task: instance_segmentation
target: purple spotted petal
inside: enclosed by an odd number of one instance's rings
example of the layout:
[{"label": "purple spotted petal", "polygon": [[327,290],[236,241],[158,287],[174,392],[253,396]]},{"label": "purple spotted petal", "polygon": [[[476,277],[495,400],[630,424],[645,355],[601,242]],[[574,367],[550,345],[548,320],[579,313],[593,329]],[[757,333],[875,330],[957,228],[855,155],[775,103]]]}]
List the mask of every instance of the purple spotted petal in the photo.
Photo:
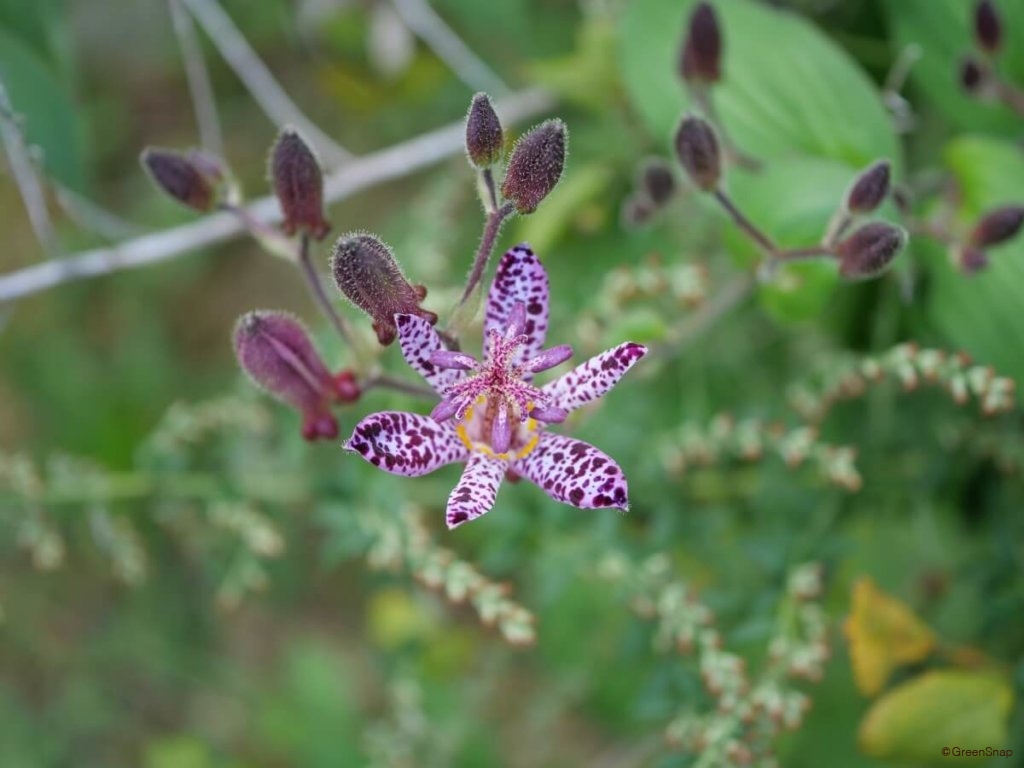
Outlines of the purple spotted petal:
[{"label": "purple spotted petal", "polygon": [[507,468],[507,462],[481,453],[473,453],[464,470],[461,478],[449,497],[446,515],[447,526],[451,529],[483,515],[493,507],[497,493]]},{"label": "purple spotted petal", "polygon": [[371,414],[358,423],[344,448],[359,454],[368,462],[392,474],[414,476],[426,474],[444,465],[466,459],[468,451],[453,429],[449,424],[441,424],[426,416],[402,412],[381,412]]},{"label": "purple spotted petal", "polygon": [[527,245],[521,244],[506,252],[498,265],[493,283],[488,295],[484,328],[485,354],[489,352],[490,341],[488,331],[493,330],[504,335],[515,302],[522,302],[525,308],[525,326],[523,332],[528,338],[527,343],[522,346],[513,362],[519,364],[537,355],[543,347],[548,327],[549,291],[547,274],[539,259]]},{"label": "purple spotted petal", "polygon": [[643,345],[631,342],[627,342],[591,358],[559,378],[542,387],[542,392],[551,398],[551,404],[571,411],[604,395],[647,353],[648,349]]},{"label": "purple spotted petal", "polygon": [[432,326],[425,320],[417,316],[405,314],[395,314],[395,321],[398,332],[400,345],[403,355],[410,366],[423,376],[426,381],[439,393],[443,394],[448,386],[463,377],[463,371],[444,368],[431,361],[432,354],[439,351],[445,351],[446,347]]},{"label": "purple spotted petal", "polygon": [[549,432],[543,432],[536,448],[513,464],[513,471],[522,475],[540,487],[555,500],[585,509],[613,507],[628,512],[628,486],[622,470],[614,460],[592,445],[569,437]]}]

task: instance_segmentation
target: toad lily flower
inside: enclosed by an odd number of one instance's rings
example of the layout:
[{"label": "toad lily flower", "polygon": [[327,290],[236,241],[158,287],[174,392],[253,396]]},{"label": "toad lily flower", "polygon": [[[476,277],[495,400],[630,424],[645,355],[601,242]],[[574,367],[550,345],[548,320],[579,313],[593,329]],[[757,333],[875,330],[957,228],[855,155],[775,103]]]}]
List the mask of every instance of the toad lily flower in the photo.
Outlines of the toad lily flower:
[{"label": "toad lily flower", "polygon": [[484,329],[484,352],[482,361],[462,352],[449,351],[429,323],[416,315],[396,314],[395,319],[403,356],[443,398],[429,416],[398,412],[384,412],[368,415],[355,428],[345,447],[393,475],[420,476],[452,462],[466,462],[463,475],[448,499],[446,518],[449,529],[479,517],[492,508],[502,479],[524,477],[542,488],[552,498],[584,509],[609,507],[628,510],[627,481],[617,463],[593,445],[545,430],[547,425],[563,422],[569,412],[601,397],[648,351],[643,345],[627,342],[598,355],[548,384],[538,387],[532,383],[533,375],[562,363],[573,354],[568,344],[542,350],[548,327],[548,277],[541,263],[528,247],[521,245],[507,252],[500,263],[488,297]]}]

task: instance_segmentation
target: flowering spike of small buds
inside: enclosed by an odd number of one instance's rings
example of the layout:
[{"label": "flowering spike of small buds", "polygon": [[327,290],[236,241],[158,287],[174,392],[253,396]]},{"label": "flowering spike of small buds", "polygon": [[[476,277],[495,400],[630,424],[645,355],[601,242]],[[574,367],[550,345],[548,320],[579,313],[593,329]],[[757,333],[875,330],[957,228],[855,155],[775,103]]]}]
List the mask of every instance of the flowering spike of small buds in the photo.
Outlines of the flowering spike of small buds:
[{"label": "flowering spike of small buds", "polygon": [[197,211],[206,212],[212,209],[216,201],[216,186],[222,177],[210,175],[210,164],[206,162],[196,162],[196,158],[190,154],[184,154],[171,150],[150,147],[145,149],[140,156],[140,161],[156,185],[165,193],[180,203]]},{"label": "flowering spike of small buds", "polygon": [[960,64],[958,73],[961,86],[968,94],[975,94],[979,93],[987,78],[987,73],[984,67],[972,56],[968,56],[963,59]]},{"label": "flowering spike of small buds", "polygon": [[971,232],[969,239],[970,245],[982,248],[1003,243],[1017,235],[1024,224],[1024,205],[1007,205],[992,210],[984,214],[977,222]]},{"label": "flowering spike of small buds", "polygon": [[501,189],[502,195],[513,203],[520,214],[532,213],[557,184],[563,171],[566,157],[567,131],[565,124],[561,120],[551,119],[533,128],[516,143],[508,163]]},{"label": "flowering spike of small buds", "polygon": [[477,169],[483,169],[497,164],[501,159],[504,140],[502,126],[487,94],[478,92],[473,98],[467,116],[465,146],[470,163]]},{"label": "flowering spike of small buds", "polygon": [[680,67],[682,78],[689,85],[716,83],[721,78],[722,35],[717,16],[711,4],[707,2],[699,2],[691,15],[681,55]]},{"label": "flowering spike of small buds", "polygon": [[271,152],[270,173],[272,184],[284,216],[282,230],[289,236],[303,231],[315,239],[320,240],[330,231],[330,226],[323,216],[323,177],[319,163],[311,148],[296,130],[290,127],[284,129],[278,137]]},{"label": "flowering spike of small buds", "polygon": [[857,177],[847,194],[846,207],[850,213],[859,214],[868,214],[877,209],[885,199],[890,189],[891,165],[888,160],[879,160],[872,164]]},{"label": "flowering spike of small buds", "polygon": [[655,206],[660,207],[666,204],[672,197],[675,192],[676,181],[671,169],[667,163],[660,159],[653,159],[645,163],[641,171],[638,186]]},{"label": "flowering spike of small buds", "polygon": [[303,416],[302,434],[307,440],[332,439],[338,435],[338,424],[330,409],[332,403],[352,402],[358,399],[360,391],[352,373],[331,374],[316,350],[303,323],[287,313],[271,311],[253,311],[241,317],[235,327],[234,346],[239,364],[255,384],[279,400],[299,410]]},{"label": "flowering spike of small buds", "polygon": [[419,304],[425,298],[427,291],[423,285],[411,285],[402,272],[389,247],[373,236],[365,233],[350,233],[339,238],[334,247],[331,263],[333,275],[339,290],[354,304],[370,316],[380,344],[389,345],[395,339],[397,331],[394,321],[394,314],[417,315],[432,324],[436,323],[438,315],[420,308]]},{"label": "flowering spike of small buds", "polygon": [[859,280],[872,278],[882,273],[905,245],[907,238],[906,232],[900,227],[883,222],[871,222],[861,227],[835,246],[834,251],[840,262],[840,275],[847,280]]},{"label": "flowering spike of small buds", "polygon": [[709,122],[698,116],[687,116],[680,124],[675,137],[675,149],[679,162],[697,187],[706,192],[714,191],[717,187],[721,176],[721,162],[719,144],[715,131]]},{"label": "flowering spike of small buds", "polygon": [[975,5],[974,18],[974,27],[976,40],[980,48],[990,54],[996,53],[1000,47],[1002,36],[1002,23],[998,12],[992,0],[981,0]]}]

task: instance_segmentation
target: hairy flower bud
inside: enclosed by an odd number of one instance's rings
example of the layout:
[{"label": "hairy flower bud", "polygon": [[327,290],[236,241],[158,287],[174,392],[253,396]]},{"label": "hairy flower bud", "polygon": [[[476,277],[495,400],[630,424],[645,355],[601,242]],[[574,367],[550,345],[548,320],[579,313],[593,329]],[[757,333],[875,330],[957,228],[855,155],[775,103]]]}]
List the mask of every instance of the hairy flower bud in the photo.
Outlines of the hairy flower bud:
[{"label": "hairy flower bud", "polygon": [[156,185],[165,193],[182,204],[197,211],[206,212],[212,209],[216,201],[216,186],[223,178],[219,172],[213,176],[211,162],[206,155],[200,155],[193,152],[185,154],[173,150],[150,147],[141,152],[140,161]]},{"label": "hairy flower bud", "polygon": [[270,161],[270,177],[284,217],[281,229],[289,236],[303,231],[318,241],[331,229],[323,214],[323,177],[319,163],[311,148],[295,129],[288,127],[281,132],[272,149]]},{"label": "hairy flower bud", "polygon": [[699,2],[690,16],[687,32],[680,59],[680,69],[683,80],[689,85],[714,83],[721,79],[722,36],[719,23],[713,7],[709,2]]},{"label": "hairy flower bud", "polygon": [[1024,223],[1024,205],[1006,205],[987,212],[977,221],[969,236],[970,245],[984,248],[1002,243],[1016,236]]},{"label": "hairy flower bud", "polygon": [[688,116],[681,122],[675,137],[675,148],[678,160],[696,186],[706,192],[714,191],[718,185],[721,174],[721,164],[719,143],[712,125],[702,117]]},{"label": "hairy flower bud", "polygon": [[348,372],[332,375],[318,354],[303,324],[288,313],[273,311],[253,311],[241,317],[235,327],[234,348],[239,364],[255,384],[279,400],[299,410],[303,416],[302,434],[308,441],[320,438],[332,439],[338,435],[338,424],[330,409],[332,402],[352,402],[358,399],[360,392],[353,375]]},{"label": "hairy flower bud", "polygon": [[846,207],[849,212],[857,214],[869,214],[880,206],[888,194],[890,187],[891,165],[888,160],[878,160],[861,172],[852,185],[846,197]]},{"label": "hairy flower bud", "polygon": [[518,212],[522,214],[532,213],[557,184],[563,171],[566,156],[567,130],[565,125],[560,119],[548,120],[533,128],[518,140],[510,157],[501,189],[503,197],[513,202]]},{"label": "hairy flower bud", "polygon": [[991,54],[996,53],[1000,47],[1002,36],[1002,23],[994,2],[990,0],[980,0],[976,5],[974,11],[974,28],[976,41],[981,49]]},{"label": "hairy flower bud", "polygon": [[987,73],[984,67],[972,56],[967,56],[961,62],[959,68],[959,80],[962,87],[967,93],[974,94],[978,93],[984,85],[987,79]]},{"label": "hairy flower bud", "polygon": [[337,286],[350,301],[370,316],[380,344],[388,345],[395,339],[397,331],[394,321],[394,314],[415,314],[433,324],[437,322],[437,315],[419,307],[428,290],[422,285],[411,285],[402,272],[389,247],[373,236],[365,233],[350,233],[339,238],[334,247],[331,262],[332,270]]},{"label": "hairy flower bud", "polygon": [[839,260],[841,277],[850,280],[867,279],[879,275],[892,261],[904,246],[907,240],[906,232],[900,227],[883,222],[870,222],[856,230],[834,247],[834,252]]},{"label": "hairy flower bud", "polygon": [[473,98],[467,115],[465,144],[468,158],[474,167],[481,169],[494,165],[501,160],[504,138],[501,124],[486,93],[477,93]]},{"label": "hairy flower bud", "polygon": [[645,163],[641,170],[637,185],[646,195],[655,206],[660,207],[669,201],[675,192],[676,184],[675,176],[667,163],[659,158],[652,158]]}]

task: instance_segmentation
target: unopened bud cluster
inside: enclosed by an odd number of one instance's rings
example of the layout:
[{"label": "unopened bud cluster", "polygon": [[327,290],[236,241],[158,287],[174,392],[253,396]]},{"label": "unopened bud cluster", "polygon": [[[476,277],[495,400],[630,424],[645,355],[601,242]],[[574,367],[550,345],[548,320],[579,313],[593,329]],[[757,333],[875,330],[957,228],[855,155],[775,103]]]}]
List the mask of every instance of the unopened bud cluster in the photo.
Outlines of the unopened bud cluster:
[{"label": "unopened bud cluster", "polygon": [[964,91],[970,95],[985,100],[995,100],[1001,96],[1001,91],[1009,90],[1001,80],[995,64],[1004,49],[1004,23],[998,6],[995,0],[977,0],[973,7],[972,20],[974,50],[963,57],[958,66],[958,80]]},{"label": "unopened bud cluster", "polygon": [[953,249],[953,256],[960,269],[966,274],[975,274],[988,267],[990,262],[987,248],[1003,244],[1016,237],[1024,225],[1024,205],[1006,205],[988,211],[977,220],[963,243]]},{"label": "unopened bud cluster", "polygon": [[624,226],[629,227],[641,226],[649,221],[671,201],[677,192],[677,185],[675,175],[670,165],[660,158],[649,158],[641,165],[636,178],[633,191],[624,201],[621,210],[621,219]]}]

